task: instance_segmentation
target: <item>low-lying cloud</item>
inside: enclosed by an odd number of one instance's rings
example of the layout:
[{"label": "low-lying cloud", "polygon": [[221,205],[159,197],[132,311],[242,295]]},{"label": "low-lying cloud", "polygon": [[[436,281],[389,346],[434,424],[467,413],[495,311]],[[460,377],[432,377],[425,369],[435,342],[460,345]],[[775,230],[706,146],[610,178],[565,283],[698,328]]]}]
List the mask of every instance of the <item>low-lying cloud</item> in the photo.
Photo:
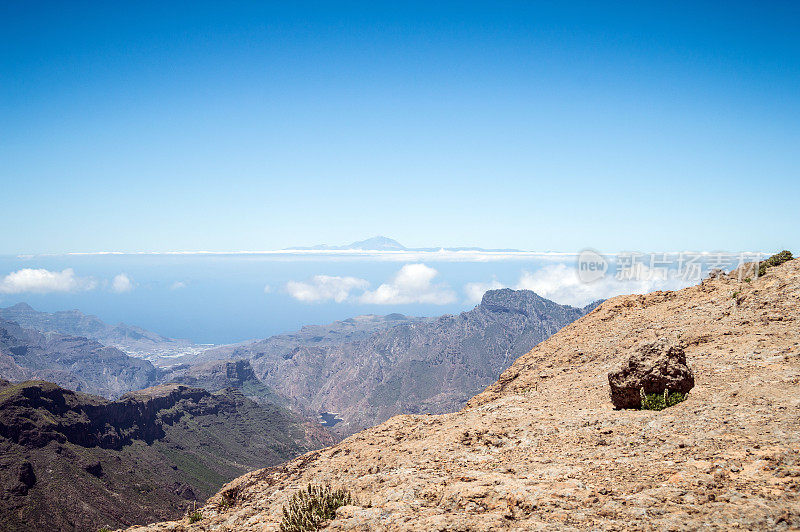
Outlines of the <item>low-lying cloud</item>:
[{"label": "low-lying cloud", "polygon": [[302,302],[319,302],[333,300],[338,303],[348,300],[351,291],[358,289],[364,290],[369,287],[369,282],[363,279],[352,277],[346,277],[322,275],[317,275],[306,281],[290,281],[286,283],[286,289],[290,296]]},{"label": "low-lying cloud", "polygon": [[135,286],[133,282],[126,274],[122,273],[117,275],[112,279],[111,286],[111,290],[116,293],[124,293],[132,291]]},{"label": "low-lying cloud", "polygon": [[76,277],[74,270],[70,268],[60,271],[52,271],[45,269],[34,269],[26,268],[8,274],[0,280],[0,293],[12,294],[27,293],[75,292],[85,290],[90,290],[96,287],[96,282],[89,278]]},{"label": "low-lying cloud", "polygon": [[[516,284],[509,287],[519,290],[530,290],[541,296],[558,303],[581,307],[600,299],[605,299],[623,294],[642,294],[658,290],[677,290],[693,284],[693,281],[670,277],[664,271],[648,268],[642,264],[635,279],[619,279],[612,274],[590,283],[581,282],[576,267],[563,264],[548,265],[535,271],[522,271],[519,279]],[[468,283],[463,287],[468,302],[479,303],[484,293],[489,290],[507,287],[495,279],[488,283]]]},{"label": "low-lying cloud", "polygon": [[523,272],[515,288],[532,290],[541,296],[563,304],[582,306],[599,299],[605,299],[623,294],[643,294],[658,290],[675,290],[691,285],[692,281],[669,277],[666,272],[642,266],[636,279],[619,279],[612,275],[608,275],[594,282],[584,283],[579,279],[577,269],[563,264],[548,266],[534,272]]},{"label": "low-lying cloud", "polygon": [[359,299],[361,303],[387,305],[417,303],[423,303],[441,305],[452,303],[456,300],[456,294],[445,284],[437,284],[432,281],[438,275],[438,271],[424,264],[420,263],[404,265],[400,270],[389,282],[381,284],[375,291],[366,291]]},{"label": "low-lying cloud", "polygon": [[311,302],[334,301],[338,303],[347,302],[356,302],[364,304],[391,305],[418,303],[442,305],[456,301],[456,295],[446,284],[433,282],[438,275],[438,271],[424,264],[406,264],[389,280],[381,284],[375,289],[370,291],[370,282],[362,278],[321,275],[317,275],[305,281],[288,281],[284,287],[291,297],[303,302]]},{"label": "low-lying cloud", "polygon": [[465,291],[467,301],[471,303],[480,303],[485,293],[490,290],[504,288],[504,285],[494,278],[491,282],[485,283],[478,282],[468,283],[464,286],[464,293]]}]

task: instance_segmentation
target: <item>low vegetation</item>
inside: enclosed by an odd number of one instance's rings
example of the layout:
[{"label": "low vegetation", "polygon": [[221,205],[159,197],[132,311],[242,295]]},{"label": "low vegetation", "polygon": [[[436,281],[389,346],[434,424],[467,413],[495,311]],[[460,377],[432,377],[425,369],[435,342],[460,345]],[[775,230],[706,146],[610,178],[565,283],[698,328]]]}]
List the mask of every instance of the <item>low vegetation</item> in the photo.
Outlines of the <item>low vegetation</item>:
[{"label": "low vegetation", "polygon": [[759,264],[759,268],[758,275],[759,277],[763,276],[768,268],[782,264],[789,261],[793,259],[793,256],[791,252],[787,250],[784,250],[779,253],[775,254]]},{"label": "low vegetation", "polygon": [[641,401],[641,410],[652,410],[659,411],[684,401],[689,395],[678,392],[674,392],[670,393],[669,390],[665,390],[662,394],[657,393],[649,394],[645,394],[644,389],[640,389]]},{"label": "low vegetation", "polygon": [[193,513],[189,514],[189,523],[195,523],[203,519],[202,513],[199,511],[194,511]]},{"label": "low vegetation", "polygon": [[355,503],[354,497],[345,489],[333,489],[327,485],[315,485],[309,484],[305,489],[301,489],[291,497],[283,509],[283,517],[280,527],[281,532],[302,532],[318,530],[323,526],[325,522],[335,518],[337,508]]}]

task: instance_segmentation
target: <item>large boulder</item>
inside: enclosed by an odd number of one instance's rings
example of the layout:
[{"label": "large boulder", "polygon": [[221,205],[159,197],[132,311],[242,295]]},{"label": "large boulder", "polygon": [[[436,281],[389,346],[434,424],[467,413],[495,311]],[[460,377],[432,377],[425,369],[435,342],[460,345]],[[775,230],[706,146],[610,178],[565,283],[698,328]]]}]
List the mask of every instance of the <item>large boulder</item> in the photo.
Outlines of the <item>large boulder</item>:
[{"label": "large boulder", "polygon": [[681,345],[667,338],[661,338],[655,342],[642,344],[623,364],[621,368],[608,374],[611,400],[616,408],[640,408],[641,404],[640,390],[644,389],[645,394],[663,394],[666,389],[672,392],[688,393],[694,387],[694,376],[687,364],[684,350]]}]

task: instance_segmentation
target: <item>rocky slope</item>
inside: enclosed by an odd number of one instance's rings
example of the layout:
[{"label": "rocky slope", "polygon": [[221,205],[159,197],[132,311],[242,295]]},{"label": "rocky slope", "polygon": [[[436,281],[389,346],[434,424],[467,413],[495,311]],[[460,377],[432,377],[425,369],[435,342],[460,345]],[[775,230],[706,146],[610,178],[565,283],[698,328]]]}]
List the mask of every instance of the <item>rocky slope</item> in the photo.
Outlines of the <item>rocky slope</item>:
[{"label": "rocky slope", "polygon": [[158,372],[150,362],[128,356],[118,349],[104,346],[96,341],[82,337],[67,336],[55,333],[42,333],[21,327],[16,323],[0,319],[0,378],[15,381],[34,379],[47,380],[68,388],[111,398],[132,390],[144,388],[156,383]]},{"label": "rocky slope", "polygon": [[458,410],[472,396],[491,383],[519,356],[592,308],[579,309],[554,303],[529,291],[504,289],[487,292],[480,305],[468,312],[431,319],[412,319],[397,315],[388,316],[371,333],[365,325],[356,326],[348,338],[335,329],[336,334],[317,333],[318,341],[309,341],[308,333],[296,338],[281,336],[235,349],[232,354],[238,357],[249,357],[256,374],[264,383],[289,400],[292,407],[310,414],[331,413],[342,421],[331,429],[342,435],[348,435],[402,413],[440,413]]},{"label": "rocky slope", "polygon": [[121,323],[114,325],[107,324],[94,315],[88,315],[76,310],[61,311],[50,313],[37,311],[25,303],[19,303],[10,307],[0,309],[0,318],[17,323],[23,327],[45,333],[55,332],[64,335],[93,339],[105,346],[114,347],[123,351],[127,354],[141,358],[146,358],[157,364],[164,355],[168,358],[184,353],[188,354],[202,352],[206,348],[194,345],[191,341],[169,338],[142,328]]},{"label": "rocky slope", "polygon": [[132,393],[115,402],[67,390],[42,380],[13,384],[0,382],[0,530],[97,530],[102,527],[147,522],[181,515],[188,504],[205,499],[227,481],[248,470],[282,462],[301,453],[333,442],[330,436],[316,423],[308,423],[282,408],[259,406],[232,389],[217,393],[176,385],[161,386]]},{"label": "rocky slope", "polygon": [[[186,520],[133,529],[138,531],[191,530],[275,531],[286,499],[302,485],[327,482],[350,489],[360,504],[340,508],[329,530],[661,530],[798,529],[800,519],[800,259],[769,269],[766,275],[749,283],[724,275],[680,291],[615,297],[520,357],[500,378],[459,412],[442,415],[402,415],[353,436],[333,447],[306,454],[284,465],[247,474],[222,490],[240,490],[234,507],[220,507],[221,493],[201,509],[203,519],[191,525]],[[666,337],[682,343],[696,382],[687,400],[664,411],[613,410],[606,376],[643,343]]]}]

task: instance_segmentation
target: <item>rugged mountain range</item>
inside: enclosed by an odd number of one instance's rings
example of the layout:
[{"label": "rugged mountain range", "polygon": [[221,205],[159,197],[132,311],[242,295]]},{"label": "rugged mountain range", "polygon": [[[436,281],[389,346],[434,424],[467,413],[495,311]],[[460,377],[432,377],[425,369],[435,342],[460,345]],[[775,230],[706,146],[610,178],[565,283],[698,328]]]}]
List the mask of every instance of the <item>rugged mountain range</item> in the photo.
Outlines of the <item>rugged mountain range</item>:
[{"label": "rugged mountain range", "polygon": [[330,329],[304,328],[299,335],[284,335],[245,345],[208,352],[221,357],[249,358],[258,378],[288,400],[291,406],[311,415],[323,414],[339,435],[348,435],[400,413],[439,413],[457,410],[473,395],[488,385],[521,354],[592,309],[594,304],[582,309],[556,304],[529,291],[504,289],[486,292],[480,305],[457,316],[448,315],[433,319],[418,319],[395,315],[381,319],[370,317],[359,325],[359,320],[349,320],[353,331],[342,335],[341,325]]},{"label": "rugged mountain range", "polygon": [[22,327],[14,322],[0,319],[0,377],[12,381],[39,379],[51,381],[67,388],[110,398],[118,396],[126,392],[151,386],[157,382],[159,371],[148,361],[130,357],[118,349],[104,346],[96,341],[83,337],[68,336],[56,333],[43,333]]},{"label": "rugged mountain range", "polygon": [[0,531],[72,530],[95,531],[105,526],[114,527],[180,516],[192,501],[205,499],[225,482],[250,469],[277,464],[302,453],[334,442],[331,436],[316,422],[310,423],[281,407],[258,405],[231,388],[217,393],[178,385],[166,385],[135,392],[113,402],[94,396],[73,392],[47,382],[33,381],[16,384],[0,381]]},{"label": "rugged mountain range", "polygon": [[[249,473],[226,486],[201,509],[202,520],[191,525],[187,520],[135,528],[136,532],[235,530],[244,532],[277,530],[286,501],[303,485],[327,483],[350,491],[356,503],[339,508],[326,530],[796,530],[800,524],[800,259],[769,268],[763,276],[721,274],[685,290],[615,297],[521,356],[497,381],[459,412],[437,416],[402,415],[351,437],[337,445],[300,457],[284,465]],[[608,375],[643,345],[664,338],[680,343],[695,374],[695,386],[685,401],[661,411],[614,410],[609,395]],[[238,494],[236,505],[224,505],[224,492]]]},{"label": "rugged mountain range", "polygon": [[[343,437],[399,413],[440,413],[459,409],[467,399],[494,380],[515,358],[592,308],[580,309],[558,305],[531,292],[507,290],[489,291],[479,306],[460,315],[435,318],[417,318],[399,314],[361,316],[322,326],[307,326],[294,333],[279,335],[255,343],[227,346],[168,359],[171,365],[157,369],[148,361],[131,358],[115,348],[104,347],[94,340],[33,331],[0,319],[0,377],[11,380],[45,379],[75,390],[115,398],[123,393],[160,383],[175,382],[215,391],[232,386],[257,402],[279,404],[320,419]],[[120,330],[77,311],[42,314],[21,303],[3,311],[44,330],[59,329],[110,339]],[[153,333],[146,334],[153,345],[172,341]]]},{"label": "rugged mountain range", "polygon": [[204,349],[187,340],[172,339],[142,328],[125,324],[109,325],[95,316],[85,314],[77,310],[60,311],[51,313],[37,311],[24,302],[0,310],[0,318],[17,323],[23,327],[45,333],[54,332],[64,335],[88,338],[110,347],[115,347],[132,356],[150,359],[155,363],[161,356],[172,356],[183,353],[200,351]]}]

